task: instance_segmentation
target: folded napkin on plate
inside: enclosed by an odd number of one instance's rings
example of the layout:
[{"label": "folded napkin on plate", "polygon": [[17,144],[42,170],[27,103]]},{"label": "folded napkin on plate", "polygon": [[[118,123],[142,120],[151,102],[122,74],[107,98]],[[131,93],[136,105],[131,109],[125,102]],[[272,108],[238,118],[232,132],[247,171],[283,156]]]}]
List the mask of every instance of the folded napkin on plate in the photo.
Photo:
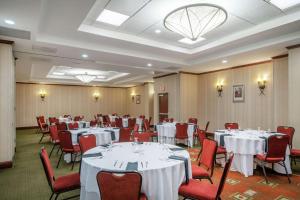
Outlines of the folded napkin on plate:
[{"label": "folded napkin on plate", "polygon": [[128,162],[126,167],[126,171],[137,171],[138,169],[138,162]]},{"label": "folded napkin on plate", "polygon": [[102,155],[102,153],[100,152],[96,153],[84,154],[82,156],[83,158],[96,157],[101,157]]},{"label": "folded napkin on plate", "polygon": [[265,140],[265,152],[269,151],[268,150],[268,138],[263,136],[258,137]]},{"label": "folded napkin on plate", "polygon": [[229,134],[224,134],[220,135],[220,146],[224,147],[224,137],[228,136],[232,136]]},{"label": "folded napkin on plate", "polygon": [[179,147],[171,147],[173,148],[168,148],[172,151],[181,151],[186,149]]},{"label": "folded napkin on plate", "polygon": [[113,141],[116,140],[115,134],[114,131],[110,130],[105,130],[103,131],[110,132],[111,136],[111,138]]},{"label": "folded napkin on plate", "polygon": [[188,159],[184,157],[172,155],[173,156],[169,156],[169,159],[179,160],[184,161],[185,171],[185,180],[187,185],[189,182],[189,172],[188,163]]}]

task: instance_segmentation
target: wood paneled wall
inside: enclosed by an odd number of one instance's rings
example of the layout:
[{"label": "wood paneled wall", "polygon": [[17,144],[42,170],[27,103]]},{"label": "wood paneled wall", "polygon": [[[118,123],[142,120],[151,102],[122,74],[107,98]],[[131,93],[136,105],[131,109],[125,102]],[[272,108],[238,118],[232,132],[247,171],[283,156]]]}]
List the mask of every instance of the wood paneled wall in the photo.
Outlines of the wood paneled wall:
[{"label": "wood paneled wall", "polygon": [[[36,121],[35,117],[39,115],[43,115],[47,117],[52,116],[61,116],[65,114],[71,114],[72,116],[79,115],[84,115],[86,120],[91,120],[95,114],[99,113],[106,114],[115,113],[123,114],[127,113],[127,109],[126,88],[112,88],[96,87],[74,86],[53,85],[31,84],[24,84],[16,83],[16,123],[18,127],[36,126]],[[38,94],[41,89],[45,90],[47,93],[45,100],[43,102]],[[93,96],[94,92],[100,92],[100,98],[96,102]]]}]

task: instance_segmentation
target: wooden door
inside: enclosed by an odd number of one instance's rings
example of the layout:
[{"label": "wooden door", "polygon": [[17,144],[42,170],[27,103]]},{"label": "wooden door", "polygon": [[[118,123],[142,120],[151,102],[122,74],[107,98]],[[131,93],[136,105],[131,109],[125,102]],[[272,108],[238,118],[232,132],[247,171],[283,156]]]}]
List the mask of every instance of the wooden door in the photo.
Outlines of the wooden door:
[{"label": "wooden door", "polygon": [[168,93],[160,93],[159,95],[158,93],[159,103],[159,122],[162,122],[164,118],[168,118]]}]

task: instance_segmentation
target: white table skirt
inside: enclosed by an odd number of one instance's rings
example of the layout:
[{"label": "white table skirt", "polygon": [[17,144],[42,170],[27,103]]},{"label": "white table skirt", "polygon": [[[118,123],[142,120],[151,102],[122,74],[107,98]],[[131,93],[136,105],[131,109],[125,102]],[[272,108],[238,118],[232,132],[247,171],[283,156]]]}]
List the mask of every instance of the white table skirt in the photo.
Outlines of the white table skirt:
[{"label": "white table skirt", "polygon": [[[169,123],[157,124],[156,127],[158,135],[158,140],[160,143],[175,144],[176,126],[176,122],[172,122],[174,123]],[[193,146],[193,134],[195,129],[195,125],[193,124],[188,124],[188,142],[187,144],[185,140],[177,140],[180,142],[185,142],[185,144],[191,147]]]},{"label": "white table skirt", "polygon": [[[100,194],[96,179],[96,174],[103,169],[110,170],[125,170],[128,162],[134,162],[138,161],[138,171],[142,176],[142,187],[141,191],[147,195],[148,200],[178,200],[178,188],[185,180],[184,162],[177,160],[169,160],[168,157],[173,154],[167,147],[172,145],[164,145],[156,143],[146,143],[137,146],[144,151],[140,153],[135,153],[133,152],[136,147],[131,144],[133,143],[116,143],[110,152],[102,147],[97,147],[85,153],[93,153],[101,151],[103,155],[103,159],[95,158],[83,158],[81,169],[81,185],[80,200],[100,200]],[[189,168],[189,176],[191,179],[191,164],[189,155],[187,150],[173,152],[177,155],[188,158]],[[144,163],[142,168],[140,163],[141,161]],[[124,162],[121,168],[120,169],[121,162]],[[146,168],[146,161],[148,161],[148,164]],[[116,167],[114,165],[117,160]]]},{"label": "white table skirt", "polygon": [[[215,132],[215,139],[220,146],[220,136],[223,134],[233,134],[233,136],[224,137],[224,145],[228,153],[229,152],[234,152],[234,157],[233,162],[231,166],[231,171],[238,171],[243,174],[247,177],[253,175],[253,169],[257,166],[254,162],[254,156],[258,154],[265,154],[265,140],[259,137],[261,136],[268,137],[272,135],[265,132],[253,130],[239,131],[232,131],[230,132],[226,130],[220,130],[223,132]],[[290,152],[288,147],[286,153],[285,163],[287,168],[288,173],[291,174],[291,170],[289,156]],[[274,164],[274,170],[279,173],[286,174],[284,167],[278,164]],[[266,166],[270,167],[271,165]]]}]

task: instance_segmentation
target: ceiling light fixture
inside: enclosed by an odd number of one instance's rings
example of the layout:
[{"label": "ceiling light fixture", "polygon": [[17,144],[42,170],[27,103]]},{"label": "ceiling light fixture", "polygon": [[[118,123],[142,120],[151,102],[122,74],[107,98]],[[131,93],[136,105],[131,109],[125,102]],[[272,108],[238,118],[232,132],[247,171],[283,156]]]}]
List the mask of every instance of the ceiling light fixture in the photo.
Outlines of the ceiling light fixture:
[{"label": "ceiling light fixture", "polygon": [[270,3],[283,10],[294,6],[298,4],[300,4],[300,0],[265,0],[265,1]]},{"label": "ceiling light fixture", "polygon": [[88,56],[89,55],[85,54],[80,55],[84,58],[88,58]]},{"label": "ceiling light fixture", "polygon": [[183,38],[177,41],[179,42],[191,45],[195,44],[204,40],[206,39],[202,37],[199,37],[198,39],[194,41],[188,38]]},{"label": "ceiling light fixture", "polygon": [[122,13],[115,12],[110,10],[104,9],[101,13],[96,20],[97,21],[102,22],[116,26],[119,26],[126,21],[129,17],[129,16],[121,14]]},{"label": "ceiling light fixture", "polygon": [[161,32],[161,30],[160,29],[156,29],[155,32],[156,34],[160,34]]},{"label": "ceiling light fixture", "polygon": [[223,65],[224,64],[228,62],[227,60],[222,60]]},{"label": "ceiling light fixture", "polygon": [[96,76],[90,75],[89,76],[86,72],[85,74],[80,74],[75,76],[75,77],[84,83],[88,83],[92,81],[96,78]]},{"label": "ceiling light fixture", "polygon": [[5,23],[10,25],[14,25],[16,23],[12,20],[7,19],[3,21],[5,22]]},{"label": "ceiling light fixture", "polygon": [[227,17],[227,12],[222,8],[216,5],[210,4],[194,4],[182,7],[181,7],[173,11],[166,16],[164,20],[164,26],[169,30],[179,34],[195,42],[198,38],[221,25],[226,21]]},{"label": "ceiling light fixture", "polygon": [[152,67],[152,64],[150,63],[147,64],[148,67]]}]

